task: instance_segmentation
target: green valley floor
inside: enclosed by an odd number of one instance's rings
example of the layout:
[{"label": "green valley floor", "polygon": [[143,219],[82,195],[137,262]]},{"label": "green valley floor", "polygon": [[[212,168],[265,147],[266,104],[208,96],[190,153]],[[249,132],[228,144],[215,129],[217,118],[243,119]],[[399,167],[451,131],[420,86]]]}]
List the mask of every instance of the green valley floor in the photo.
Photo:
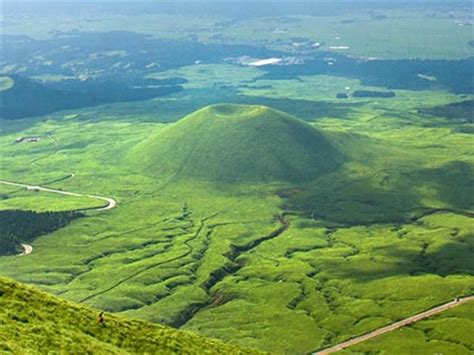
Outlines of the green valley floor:
[{"label": "green valley floor", "polygon": [[[170,98],[159,98],[139,104],[150,112],[145,117],[136,111],[137,104],[122,103],[54,113],[46,116],[1,122],[2,180],[70,192],[80,195],[64,195],[0,184],[0,210],[68,211],[80,210],[83,215],[53,232],[33,239],[31,256],[0,256],[0,275],[31,284],[67,300],[116,314],[164,324],[241,346],[280,353],[304,353],[333,345],[448,301],[474,293],[473,124],[468,120],[446,117],[445,104],[474,99],[440,91],[397,91],[397,97],[386,99],[350,99],[342,105],[333,94],[345,86],[361,87],[357,80],[317,76],[291,80],[272,80],[272,90],[242,88],[240,96],[290,100],[275,111],[268,100],[257,106],[220,105],[208,107],[205,98],[214,95],[217,102],[232,102],[223,90],[191,88]],[[465,338],[462,328],[470,325],[469,305],[381,337],[347,351],[364,352],[395,349],[446,349],[447,343],[460,354],[472,352],[474,344]],[[292,93],[303,99],[325,103],[316,118],[294,103],[290,106]],[[97,212],[104,202],[87,196],[111,197],[116,203],[115,208]],[[18,137],[40,137],[40,141],[15,143]],[[308,151],[306,141],[317,142]],[[245,140],[250,133],[261,139]],[[410,340],[403,346],[399,337]],[[229,159],[239,164],[228,166]],[[461,323],[460,330],[450,334]]]}]

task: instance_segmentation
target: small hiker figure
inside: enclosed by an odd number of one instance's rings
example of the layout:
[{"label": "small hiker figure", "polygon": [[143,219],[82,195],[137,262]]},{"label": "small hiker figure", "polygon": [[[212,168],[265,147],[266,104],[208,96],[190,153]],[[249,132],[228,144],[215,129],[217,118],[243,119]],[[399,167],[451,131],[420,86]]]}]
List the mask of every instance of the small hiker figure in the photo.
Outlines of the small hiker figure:
[{"label": "small hiker figure", "polygon": [[105,323],[104,312],[100,312],[100,313],[97,319],[97,324],[100,324],[105,326]]}]

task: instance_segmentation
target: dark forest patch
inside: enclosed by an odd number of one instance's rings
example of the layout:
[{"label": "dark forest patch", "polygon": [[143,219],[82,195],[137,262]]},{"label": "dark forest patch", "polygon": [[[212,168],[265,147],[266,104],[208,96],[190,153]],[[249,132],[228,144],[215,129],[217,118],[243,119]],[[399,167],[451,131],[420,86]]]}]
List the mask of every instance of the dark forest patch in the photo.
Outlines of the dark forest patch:
[{"label": "dark forest patch", "polygon": [[395,92],[391,91],[387,92],[374,91],[364,90],[358,90],[353,93],[353,97],[360,98],[391,98],[396,96]]},{"label": "dark forest patch", "polygon": [[72,221],[82,216],[82,214],[75,212],[42,212],[40,213],[32,211],[11,210],[0,211],[0,255],[7,255],[18,254],[21,250],[21,243],[27,243],[42,235],[50,233],[60,228],[65,226]]},{"label": "dark forest patch", "polygon": [[[474,82],[472,78],[472,68],[474,64],[474,57],[460,60],[422,60],[418,59],[394,60],[360,60],[344,56],[340,54],[320,52],[318,57],[301,64],[282,66],[268,66],[264,69],[268,72],[259,79],[269,80],[296,79],[301,76],[318,75],[331,75],[359,79],[363,85],[383,87],[392,90],[400,89],[407,90],[422,90],[437,89],[443,87],[456,94],[471,94],[474,90]],[[424,79],[419,74],[437,77],[436,83]]]},{"label": "dark forest patch", "polygon": [[14,78],[15,84],[11,89],[4,91],[0,97],[0,117],[8,119],[13,119],[43,115],[64,109],[69,109],[87,107],[107,103],[133,101],[140,101],[177,92],[182,90],[182,86],[166,86],[138,88],[133,88],[126,84],[106,81],[102,82],[91,80],[86,81],[72,80],[65,80],[55,86],[55,88],[48,87],[30,79],[14,75],[10,77]]}]

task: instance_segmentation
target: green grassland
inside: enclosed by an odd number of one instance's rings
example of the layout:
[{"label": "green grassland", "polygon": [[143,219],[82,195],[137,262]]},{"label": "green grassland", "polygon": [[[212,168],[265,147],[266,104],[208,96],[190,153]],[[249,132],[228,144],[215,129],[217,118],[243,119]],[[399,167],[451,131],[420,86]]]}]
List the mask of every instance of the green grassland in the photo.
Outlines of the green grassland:
[{"label": "green grassland", "polygon": [[366,13],[345,14],[337,16],[291,16],[283,20],[279,17],[260,19],[250,19],[232,25],[222,30],[222,34],[226,40],[240,41],[244,43],[261,43],[269,44],[276,49],[290,50],[296,52],[300,51],[300,43],[319,43],[321,49],[367,58],[373,57],[390,59],[405,58],[459,58],[472,56],[474,49],[467,44],[472,38],[472,24],[466,24],[463,20],[466,14],[458,13],[459,18],[450,18],[446,12],[435,17],[427,17],[426,12],[415,10],[409,13],[405,11],[387,11],[380,11],[386,18],[382,20],[376,19]]},{"label": "green grassland", "polygon": [[[396,91],[396,97],[388,99],[350,98],[342,103],[334,95],[343,90],[370,89],[351,79],[309,75],[298,80],[244,82],[257,75],[256,69],[238,67],[240,77],[229,67],[194,65],[177,73],[163,72],[162,77],[180,76],[189,80],[183,93],[138,103],[121,103],[54,113],[47,116],[2,122],[2,179],[101,196],[110,196],[117,200],[117,208],[103,212],[90,212],[66,227],[34,241],[34,252],[27,257],[0,257],[0,274],[41,288],[63,298],[101,309],[178,327],[232,343],[280,353],[302,353],[327,346],[374,329],[459,296],[473,294],[473,171],[472,122],[433,114],[428,109],[470,99],[442,91]],[[256,117],[274,130],[283,121],[312,133],[320,145],[323,138],[332,147],[324,160],[335,164],[324,173],[312,175],[310,179],[254,179],[243,166],[226,167],[215,150],[235,152],[256,164],[256,171],[279,171],[278,160],[267,162],[240,142],[239,131],[251,134],[248,122]],[[42,201],[34,191],[16,191],[3,186],[0,193],[9,195],[15,208],[44,210],[48,203],[58,212],[95,202],[49,196]],[[208,136],[191,160],[202,164],[193,166],[182,160],[193,149],[195,137],[207,137],[200,123],[211,122],[228,130],[219,146]],[[282,133],[283,143],[269,141],[263,130],[261,154],[289,154],[291,166],[299,167],[304,150],[295,154],[284,148],[295,139]],[[150,173],[150,166],[159,171],[166,164],[185,165],[186,178],[170,179],[170,175]],[[200,80],[199,70],[220,72],[222,86]],[[195,110],[220,102],[273,106],[286,114],[268,108],[226,105]],[[39,143],[14,144],[18,136],[41,136]],[[434,322],[437,340],[448,337],[445,324]],[[221,178],[229,169],[240,177],[237,184]],[[467,322],[470,314],[458,313],[459,322]],[[380,343],[369,349],[388,349],[389,343]],[[423,350],[424,344],[415,339],[413,347]],[[312,168],[322,167],[317,158]],[[169,141],[179,139],[174,147]]]},{"label": "green grassland", "polygon": [[417,353],[421,348],[426,353],[465,354],[471,354],[474,350],[471,332],[474,326],[473,322],[474,316],[474,306],[471,302],[442,314],[417,323],[409,327],[381,336],[377,338],[355,346],[340,353],[355,354],[368,353],[382,349],[390,349],[390,353]]},{"label": "green grassland", "polygon": [[185,38],[189,34],[193,33],[203,28],[203,24],[217,22],[224,19],[220,16],[201,16],[197,17],[193,15],[165,14],[142,14],[134,16],[121,16],[106,14],[102,14],[98,16],[92,21],[85,17],[70,15],[72,14],[60,16],[44,14],[43,16],[36,16],[31,18],[27,23],[13,19],[5,23],[3,27],[5,34],[21,34],[40,39],[47,39],[54,36],[54,31],[62,32],[77,31],[95,31],[99,32],[118,31],[123,31],[124,28],[134,32],[151,34],[160,38],[174,39]]},{"label": "green grassland", "polygon": [[456,6],[452,12],[446,9],[428,10],[420,8],[390,9],[380,9],[374,13],[365,9],[360,9],[329,16],[305,15],[254,17],[233,18],[222,14],[206,15],[172,14],[160,13],[129,16],[105,14],[96,15],[94,20],[69,15],[57,16],[32,16],[27,23],[15,18],[9,19],[1,26],[4,34],[26,35],[38,39],[47,39],[61,32],[93,31],[98,32],[121,31],[125,28],[129,31],[149,34],[157,38],[178,40],[192,37],[202,42],[223,44],[238,43],[264,45],[291,53],[302,52],[301,43],[319,43],[321,49],[348,54],[356,57],[393,59],[408,58],[443,59],[465,58],[474,55],[474,48],[469,45],[469,41],[473,40],[470,9]]},{"label": "green grassland", "polygon": [[[53,211],[81,210],[102,207],[105,202],[85,197],[79,197],[60,195],[52,193],[38,191],[32,192],[22,188],[4,185],[0,185],[0,210],[12,210],[21,209],[26,210],[30,209],[40,212]],[[34,198],[32,198],[32,194],[34,194]]]},{"label": "green grassland", "polygon": [[109,314],[105,314],[105,323],[99,325],[96,321],[100,311],[68,302],[35,289],[4,278],[0,278],[0,303],[2,311],[0,315],[0,349],[2,353],[22,354],[26,352],[31,353],[85,353],[106,354],[149,353],[172,354],[180,353],[185,354],[249,354],[257,352],[226,345],[217,341],[201,337],[189,332],[177,331],[171,328]]}]

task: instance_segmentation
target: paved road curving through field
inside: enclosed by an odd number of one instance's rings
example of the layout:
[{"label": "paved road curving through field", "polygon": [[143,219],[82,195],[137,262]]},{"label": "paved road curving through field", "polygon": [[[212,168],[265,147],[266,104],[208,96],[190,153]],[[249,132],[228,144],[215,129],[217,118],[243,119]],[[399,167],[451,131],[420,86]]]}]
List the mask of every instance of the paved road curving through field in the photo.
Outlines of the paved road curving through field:
[{"label": "paved road curving through field", "polygon": [[93,195],[83,194],[54,189],[47,188],[39,186],[31,185],[24,184],[6,181],[0,180],[0,183],[3,184],[13,186],[26,188],[27,190],[48,192],[53,193],[70,196],[79,197],[85,197],[105,201],[107,202],[107,205],[103,207],[88,209],[82,209],[87,210],[102,211],[109,210],[115,208],[117,204],[115,200],[111,198]]},{"label": "paved road curving through field", "polygon": [[474,296],[470,296],[449,302],[413,316],[407,318],[376,330],[367,334],[360,336],[336,345],[313,353],[313,355],[320,355],[331,354],[357,344],[389,332],[393,331],[421,320],[432,316],[463,304],[474,300]]},{"label": "paved road curving through field", "polygon": [[[109,210],[115,208],[117,204],[115,200],[111,198],[93,195],[83,194],[47,188],[39,186],[23,184],[14,182],[0,180],[0,184],[8,185],[18,187],[26,188],[27,190],[48,192],[51,193],[55,193],[68,196],[81,197],[85,197],[98,200],[106,201],[107,205],[103,207],[76,210],[79,211],[83,210],[96,211],[104,211]],[[33,250],[33,246],[26,244],[21,244],[24,250],[19,256],[26,256],[31,254]],[[74,177],[74,174],[71,174],[71,177]]]}]

